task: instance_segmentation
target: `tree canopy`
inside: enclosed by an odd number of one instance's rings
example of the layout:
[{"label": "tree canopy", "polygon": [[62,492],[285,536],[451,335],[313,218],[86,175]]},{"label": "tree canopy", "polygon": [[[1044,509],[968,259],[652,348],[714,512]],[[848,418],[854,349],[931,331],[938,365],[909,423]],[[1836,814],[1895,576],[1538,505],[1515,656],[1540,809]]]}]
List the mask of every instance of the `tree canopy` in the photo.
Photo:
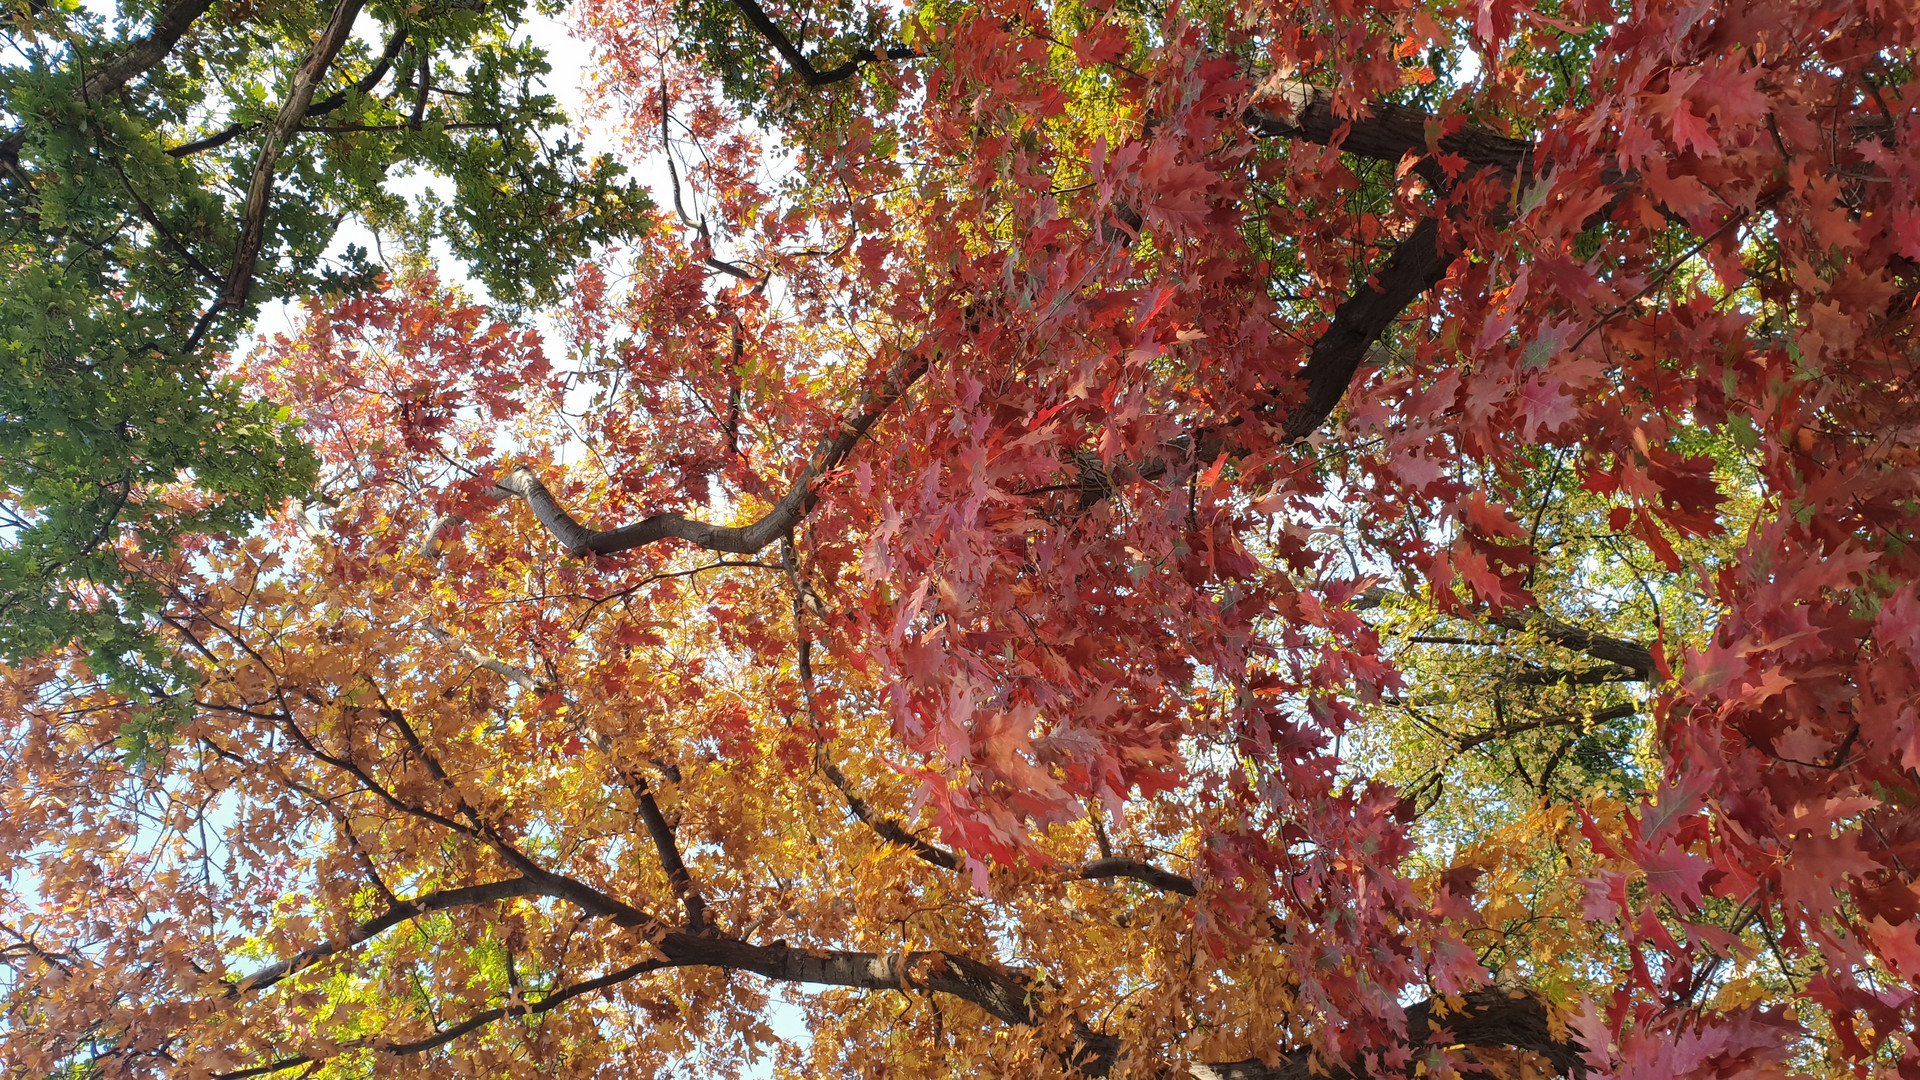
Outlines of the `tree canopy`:
[{"label": "tree canopy", "polygon": [[[1920,1076],[1920,355],[1911,336],[1920,295],[1920,10],[1895,0],[1447,0],[873,4],[583,0],[566,12],[596,51],[597,125],[666,173],[653,199],[568,138],[510,4],[294,9],[191,0],[165,8],[15,7],[1,98],[11,268],[6,298],[4,760],[0,789],[0,1036],[9,1077],[996,1075],[1226,1078]],[[393,181],[409,167],[445,175],[454,194],[407,204]],[[303,303],[292,333],[242,336],[266,300]],[[380,238],[379,263],[335,239],[347,217]]]},{"label": "tree canopy", "polygon": [[[114,545],[161,549],[182,532],[233,531],[307,487],[315,465],[280,407],[245,392],[223,374],[216,358],[234,345],[262,303],[369,288],[378,269],[357,246],[329,250],[342,219],[353,216],[394,238],[398,251],[444,242],[502,303],[548,300],[592,246],[643,226],[647,201],[609,159],[591,159],[556,125],[565,119],[538,83],[546,61],[511,33],[527,5],[463,0],[392,6],[345,0],[337,5],[130,2],[105,12],[65,0],[26,0],[4,14],[8,59],[0,74],[0,179],[10,280],[0,303],[5,363],[0,364],[0,481],[9,541],[0,553],[0,654],[18,658],[78,637],[128,689],[165,694],[176,680],[140,629],[155,597],[149,584],[123,574]],[[445,177],[452,197],[409,201],[395,192],[412,171]],[[169,499],[167,489],[185,483],[192,496]]]}]

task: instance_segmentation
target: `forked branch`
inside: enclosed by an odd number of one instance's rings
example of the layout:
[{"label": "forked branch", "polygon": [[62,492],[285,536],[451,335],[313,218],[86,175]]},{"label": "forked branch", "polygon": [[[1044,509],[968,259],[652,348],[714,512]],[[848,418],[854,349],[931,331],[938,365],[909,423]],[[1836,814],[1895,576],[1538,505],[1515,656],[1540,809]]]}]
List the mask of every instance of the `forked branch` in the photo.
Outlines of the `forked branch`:
[{"label": "forked branch", "polygon": [[[1243,116],[1252,131],[1263,136],[1293,138],[1328,146],[1338,137],[1341,151],[1376,160],[1397,163],[1410,154],[1426,155],[1430,148],[1427,134],[1436,118],[1422,110],[1381,102],[1369,102],[1363,115],[1342,118],[1333,108],[1331,94],[1326,89],[1295,81],[1285,84],[1268,104],[1249,108]],[[1437,140],[1438,150],[1463,158],[1470,169],[1490,168],[1520,176],[1531,174],[1535,149],[1530,142],[1505,136],[1479,125],[1464,125]]]},{"label": "forked branch", "polygon": [[1283,431],[1287,440],[1298,440],[1312,433],[1335,410],[1368,352],[1406,308],[1445,279],[1460,250],[1458,243],[1442,243],[1438,219],[1428,216],[1397,246],[1387,260],[1337,309],[1331,323],[1315,342],[1300,377],[1306,382],[1306,396],[1286,417]]},{"label": "forked branch", "polygon": [[[926,951],[886,955],[853,951],[793,948],[783,943],[759,945],[723,937],[672,932],[654,942],[657,956],[551,993],[526,1005],[492,1007],[422,1038],[404,1043],[361,1044],[391,1057],[408,1056],[442,1046],[510,1015],[546,1013],[571,999],[625,982],[645,973],[676,968],[709,967],[757,974],[780,983],[834,986],[881,991],[921,991],[962,999],[1004,1024],[1029,1027],[1041,1022],[1045,989],[997,965],[952,952]],[[1451,1047],[1508,1047],[1537,1055],[1558,1075],[1584,1077],[1581,1046],[1556,1034],[1543,999],[1525,991],[1493,989],[1466,994],[1463,1007],[1436,1017],[1433,1001],[1418,1002],[1406,1009],[1403,1047],[1418,1056],[1441,1034]],[[1353,1080],[1368,1074],[1361,1068],[1326,1062],[1306,1048],[1278,1052],[1270,1065],[1257,1060],[1190,1065],[1195,1076],[1212,1080],[1306,1080],[1314,1076]],[[1063,1055],[1081,1076],[1107,1076],[1118,1062],[1120,1046],[1115,1038],[1076,1024],[1076,1046]],[[313,1058],[294,1055],[218,1076],[218,1080],[244,1080],[313,1063]]]},{"label": "forked branch", "polygon": [[[409,31],[403,27],[392,34],[385,49],[371,70],[353,84],[353,91],[363,95],[371,93],[390,70],[409,39]],[[246,132],[260,127],[258,123],[236,122],[216,132],[166,150],[170,156],[183,157],[217,148]],[[304,113],[303,122],[335,111],[347,102],[350,94],[344,88],[313,104]]]}]

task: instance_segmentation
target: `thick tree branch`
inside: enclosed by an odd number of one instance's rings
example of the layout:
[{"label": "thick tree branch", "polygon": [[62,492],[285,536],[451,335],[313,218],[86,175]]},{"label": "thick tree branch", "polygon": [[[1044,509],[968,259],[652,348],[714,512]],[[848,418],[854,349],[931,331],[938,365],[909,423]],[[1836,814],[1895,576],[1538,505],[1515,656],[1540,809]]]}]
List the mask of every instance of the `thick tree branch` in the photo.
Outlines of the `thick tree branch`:
[{"label": "thick tree branch", "polygon": [[[409,32],[403,28],[393,34],[381,56],[369,73],[353,84],[353,91],[364,95],[371,92],[389,71],[408,40]],[[184,157],[221,146],[242,134],[260,127],[258,123],[233,123],[219,131],[187,143],[166,149],[166,153],[175,157]],[[348,91],[342,89],[311,105],[302,118],[302,122],[330,113],[345,104],[348,99]]]},{"label": "thick tree branch", "polygon": [[[1397,163],[1410,153],[1429,154],[1428,133],[1437,119],[1424,111],[1382,102],[1367,103],[1365,115],[1343,118],[1334,113],[1331,94],[1322,88],[1291,81],[1278,94],[1280,109],[1258,105],[1244,114],[1249,127],[1259,135],[1297,139],[1329,146],[1338,138],[1341,151],[1372,159]],[[1523,177],[1532,172],[1534,147],[1530,142],[1505,136],[1471,123],[1439,138],[1438,151],[1463,157],[1472,172],[1486,167]]]},{"label": "thick tree branch", "polygon": [[[1303,438],[1319,427],[1337,406],[1371,348],[1408,306],[1443,281],[1462,248],[1456,240],[1442,240],[1438,217],[1424,218],[1335,313],[1332,322],[1315,342],[1301,377],[1306,382],[1306,397],[1287,416],[1282,430],[1289,441]],[[1341,118],[1335,112],[1327,90],[1291,82],[1282,92],[1283,111],[1250,108],[1244,116],[1255,133],[1337,146],[1344,152],[1395,163],[1410,155],[1429,156],[1428,133],[1435,119],[1422,111],[1384,103],[1370,103],[1364,116]],[[1508,178],[1529,176],[1533,168],[1533,145],[1471,124],[1437,140],[1438,151],[1466,159],[1462,177],[1490,169]],[[1452,185],[1447,175],[1427,161],[1421,171],[1442,194]]]},{"label": "thick tree branch", "polygon": [[[1418,1060],[1437,1035],[1445,1036],[1447,1046],[1509,1047],[1538,1054],[1551,1066],[1551,1075],[1581,1078],[1587,1074],[1579,1043],[1555,1040],[1545,1001],[1533,993],[1517,990],[1491,989],[1466,994],[1466,1010],[1436,1017],[1433,1000],[1416,1003],[1406,1010],[1407,1046]],[[1192,1070],[1197,1080],[1365,1080],[1374,1075],[1369,1069],[1318,1060],[1308,1049],[1284,1052],[1272,1066],[1256,1060],[1225,1064],[1197,1065]]]},{"label": "thick tree branch", "polygon": [[1038,986],[1003,969],[962,954],[938,951],[887,954],[791,947],[781,943],[762,946],[725,938],[673,933],[662,939],[656,947],[677,966],[714,966],[755,973],[776,981],[877,990],[919,989],[960,998],[1005,1023],[1027,1026],[1037,1023]]},{"label": "thick tree branch", "polygon": [[276,163],[308,111],[319,83],[348,38],[366,0],[340,0],[306,60],[295,74],[290,92],[267,132],[250,183],[242,223],[241,236],[226,289],[215,307],[235,308],[244,304],[251,286],[264,238]]},{"label": "thick tree branch", "polygon": [[[756,974],[778,982],[890,991],[918,990],[960,998],[1007,1025],[1034,1026],[1039,1020],[1044,988],[994,965],[957,953],[926,951],[885,955],[864,952],[793,948],[782,943],[759,945],[722,937],[673,932],[656,941],[658,956],[550,994],[526,1005],[494,1007],[416,1041],[373,1046],[388,1055],[404,1056],[436,1048],[510,1015],[543,1013],[581,995],[601,990],[648,972],[684,967],[713,967]],[[1556,1075],[1585,1076],[1579,1044],[1555,1040],[1544,1001],[1529,992],[1495,989],[1466,994],[1465,1009],[1435,1019],[1431,1000],[1407,1008],[1405,1046],[1418,1056],[1443,1036],[1447,1047],[1502,1046],[1531,1052],[1545,1059]],[[1255,1061],[1193,1065],[1194,1076],[1214,1080],[1307,1080],[1314,1076],[1359,1080],[1365,1071],[1316,1060],[1308,1049],[1284,1051],[1274,1066]],[[1118,1061],[1118,1040],[1080,1026],[1069,1060],[1085,1076],[1106,1076]],[[222,1075],[223,1080],[242,1080],[310,1063],[310,1058],[292,1057]]]},{"label": "thick tree branch", "polygon": [[[1318,428],[1335,409],[1374,345],[1409,306],[1444,280],[1462,249],[1457,240],[1443,240],[1438,216],[1422,219],[1336,311],[1331,322],[1315,341],[1300,376],[1305,383],[1305,396],[1286,416],[1282,429],[1287,440],[1302,439]],[[1339,146],[1344,152],[1395,163],[1410,154],[1429,155],[1427,133],[1435,118],[1421,111],[1383,103],[1371,104],[1366,115],[1344,119],[1335,115],[1328,92],[1295,82],[1282,91],[1284,112],[1258,107],[1247,110],[1245,120],[1257,134]],[[1465,158],[1464,177],[1490,168],[1506,176],[1525,176],[1533,169],[1533,145],[1470,124],[1438,140],[1439,151]],[[1089,504],[1111,494],[1112,482],[1105,474],[1089,477],[1083,467],[1081,480],[1068,486],[1082,491]],[[1191,441],[1201,459],[1212,459],[1226,446],[1215,430],[1204,440]],[[1165,473],[1171,461],[1140,462],[1133,471],[1146,480]],[[1422,171],[1438,190],[1445,191],[1453,183],[1428,160]]]},{"label": "thick tree branch", "polygon": [[[126,52],[96,67],[82,81],[79,92],[82,104],[90,105],[121,92],[130,81],[161,63],[196,20],[212,6],[212,0],[181,0],[163,11],[149,35],[133,43]],[[9,131],[0,141],[0,162],[11,169],[18,167],[18,155],[26,140],[26,127],[22,126]]]},{"label": "thick tree branch", "polygon": [[734,0],[735,5],[752,28],[772,45],[788,66],[807,86],[821,86],[842,81],[850,77],[866,64],[885,59],[908,59],[920,55],[917,50],[901,46],[893,46],[877,51],[869,46],[854,52],[844,63],[825,71],[818,70],[799,48],[771,18],[757,0]]},{"label": "thick tree branch", "polygon": [[[1038,1020],[1031,1003],[1035,989],[998,968],[963,955],[940,952],[916,952],[887,956],[872,953],[793,948],[782,944],[759,946],[736,940],[674,932],[657,941],[655,947],[661,955],[550,994],[524,1006],[491,1008],[421,1039],[403,1043],[365,1044],[390,1056],[406,1056],[442,1046],[507,1016],[548,1012],[571,999],[621,983],[648,972],[676,968],[708,966],[758,974],[775,981],[878,990],[918,989],[962,998],[1005,1023],[1029,1026]],[[312,1063],[311,1057],[295,1055],[243,1070],[218,1075],[216,1080],[244,1080]],[[1090,1074],[1104,1074],[1112,1063],[1106,1060],[1101,1066]]]},{"label": "thick tree branch", "polygon": [[1438,218],[1424,218],[1394,250],[1390,258],[1337,309],[1332,322],[1315,342],[1301,376],[1307,387],[1306,397],[1287,416],[1283,430],[1288,441],[1304,438],[1318,428],[1337,406],[1370,349],[1407,307],[1445,278],[1461,248],[1456,242],[1442,244]]},{"label": "thick tree branch", "polygon": [[746,526],[718,526],[674,514],[657,514],[631,525],[600,531],[585,526],[562,508],[532,470],[522,464],[496,483],[498,489],[523,498],[538,519],[571,554],[613,555],[674,537],[709,550],[746,555],[755,554],[786,535],[812,510],[819,498],[813,486],[842,463],[871,428],[927,369],[927,358],[916,351],[889,373],[879,388],[863,395],[857,405],[839,420],[833,432],[822,439],[812,459],[804,466],[787,495],[760,519]]},{"label": "thick tree branch", "polygon": [[123,54],[93,69],[81,86],[82,99],[89,104],[119,93],[129,82],[161,63],[196,20],[212,7],[212,0],[183,0],[163,11],[150,34],[136,42]]},{"label": "thick tree branch", "polygon": [[1487,620],[1494,625],[1518,632],[1533,632],[1558,646],[1618,665],[1629,670],[1641,681],[1653,681],[1659,676],[1650,647],[1643,644],[1586,630],[1536,611],[1511,610]]},{"label": "thick tree branch", "polygon": [[1081,867],[1073,876],[1082,880],[1097,880],[1123,878],[1135,880],[1166,892],[1192,897],[1199,894],[1195,883],[1187,877],[1164,870],[1142,861],[1120,857],[1095,859]]},{"label": "thick tree branch", "polygon": [[540,895],[547,891],[540,883],[525,877],[498,882],[434,892],[393,907],[380,915],[357,924],[347,935],[304,949],[288,958],[254,972],[228,985],[227,996],[234,997],[264,989],[326,958],[367,940],[388,929],[429,913],[494,902],[512,897]]}]

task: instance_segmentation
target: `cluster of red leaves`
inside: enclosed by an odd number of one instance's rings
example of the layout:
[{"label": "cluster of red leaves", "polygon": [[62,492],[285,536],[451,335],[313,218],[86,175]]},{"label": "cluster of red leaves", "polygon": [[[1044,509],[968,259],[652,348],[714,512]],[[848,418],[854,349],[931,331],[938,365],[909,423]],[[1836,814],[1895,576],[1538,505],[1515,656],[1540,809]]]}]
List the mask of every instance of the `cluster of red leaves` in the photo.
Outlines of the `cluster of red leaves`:
[{"label": "cluster of red leaves", "polygon": [[[869,384],[908,353],[932,365],[808,522],[817,576],[849,592],[832,644],[878,666],[895,722],[946,837],[981,860],[1018,858],[1030,830],[1163,787],[1214,739],[1257,764],[1219,787],[1246,827],[1216,838],[1207,863],[1230,913],[1275,902],[1336,1049],[1361,1047],[1410,981],[1451,989],[1484,978],[1391,869],[1407,841],[1391,791],[1341,781],[1333,743],[1352,719],[1352,696],[1392,683],[1371,630],[1346,603],[1360,586],[1309,540],[1330,499],[1365,499],[1382,528],[1358,541],[1389,565],[1414,568],[1458,609],[1528,607],[1526,534],[1475,478],[1525,469],[1536,447],[1571,447],[1588,490],[1615,500],[1611,524],[1680,570],[1671,538],[1748,529],[1745,556],[1703,585],[1727,613],[1711,645],[1680,658],[1659,706],[1669,773],[1625,854],[1646,869],[1647,895],[1596,882],[1639,961],[1588,1038],[1642,1076],[1761,1062],[1791,1026],[1775,1014],[1685,1020],[1715,931],[1674,938],[1656,913],[1688,921],[1708,895],[1751,906],[1790,954],[1817,948],[1829,967],[1806,987],[1859,1059],[1884,1049],[1915,1069],[1920,962],[1914,798],[1920,755],[1920,566],[1911,547],[1917,480],[1911,327],[1920,236],[1920,93],[1907,78],[1917,26],[1907,5],[1833,2],[1557,4],[1486,0],[1441,9],[1412,3],[1241,5],[1204,27],[1177,12],[1144,30],[1091,4],[1063,53],[1054,14],[1023,2],[977,4],[921,38],[928,62],[882,68],[833,90],[834,124],[783,132],[806,188],[782,213],[750,182],[749,129],[703,97],[697,136],[729,149],[705,175],[726,230],[791,286],[793,317],[864,330]],[[1446,191],[1406,160],[1383,208],[1358,202],[1361,179],[1332,146],[1264,146],[1243,119],[1287,75],[1305,73],[1356,119],[1409,81],[1403,59],[1446,44],[1459,19],[1487,61],[1474,106],[1534,149],[1520,175],[1473,169],[1438,143],[1466,125],[1465,90],[1447,100],[1427,138]],[[1379,441],[1338,489],[1281,434],[1319,326],[1414,223],[1430,216],[1461,259],[1397,332],[1394,361],[1352,387],[1347,432]],[[698,76],[651,40],[668,32],[642,6],[606,1],[589,12],[638,132],[658,121],[662,85],[697,96]],[[1743,433],[1763,489],[1759,520],[1731,522],[1698,433]],[[1551,49],[1561,33],[1602,39],[1576,101],[1554,108],[1514,48]],[[805,430],[852,381],[842,375],[823,398],[806,383],[748,393],[749,411]],[[1274,261],[1250,242],[1249,220],[1289,245],[1314,295],[1303,305],[1273,298]],[[638,454],[660,444],[670,417],[604,434]],[[683,319],[650,284],[638,300],[664,343]],[[1106,80],[1113,116],[1077,124],[1089,72]],[[756,452],[772,466],[805,444],[770,435]],[[824,95],[776,81],[769,65],[769,95]],[[794,257],[799,240],[835,256]]]}]

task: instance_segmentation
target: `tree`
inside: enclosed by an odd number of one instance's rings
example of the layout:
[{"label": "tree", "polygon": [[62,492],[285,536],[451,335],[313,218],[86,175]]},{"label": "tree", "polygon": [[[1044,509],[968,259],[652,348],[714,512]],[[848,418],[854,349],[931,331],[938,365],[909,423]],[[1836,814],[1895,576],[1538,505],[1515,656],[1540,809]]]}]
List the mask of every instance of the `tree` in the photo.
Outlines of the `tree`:
[{"label": "tree", "polygon": [[814,1038],[776,1051],[786,1072],[1278,1077],[1436,1074],[1693,1076],[1918,1072],[1920,603],[1911,324],[1917,294],[1912,12],[1886,4],[1437,5],[788,7],[738,0],[671,10],[607,1],[580,10],[604,58],[608,115],[675,157],[671,217],[575,269],[558,312],[566,354],[417,269],[365,295],[314,302],[303,329],[242,365],[249,392],[293,408],[318,465],[316,492],[263,532],[118,547],[189,687],[164,723],[69,644],[9,669],[11,778],[0,797],[8,898],[8,1044],[22,1075],[274,1074],[735,1071],[771,1043],[767,994],[784,984],[840,988],[799,1000]]},{"label": "tree", "polygon": [[[218,363],[263,303],[370,287],[376,270],[358,247],[329,252],[343,218],[355,217],[418,250],[443,240],[503,302],[548,300],[575,258],[640,226],[647,203],[610,160],[591,160],[556,126],[564,119],[537,82],[547,65],[539,52],[511,38],[527,5],[453,0],[404,5],[213,4],[212,0],[120,4],[114,11],[36,0],[10,7],[2,27],[12,58],[0,72],[0,173],[9,282],[0,310],[7,331],[0,371],[0,514],[8,536],[0,556],[0,656],[18,659],[78,636],[123,686],[162,700],[175,688],[162,654],[141,631],[154,596],[113,554],[120,543],[159,549],[183,533],[239,530],[311,483],[314,464],[279,408],[245,396]],[[410,204],[391,189],[414,170],[445,177],[452,196]],[[166,494],[183,483],[195,494],[185,501]]]}]

